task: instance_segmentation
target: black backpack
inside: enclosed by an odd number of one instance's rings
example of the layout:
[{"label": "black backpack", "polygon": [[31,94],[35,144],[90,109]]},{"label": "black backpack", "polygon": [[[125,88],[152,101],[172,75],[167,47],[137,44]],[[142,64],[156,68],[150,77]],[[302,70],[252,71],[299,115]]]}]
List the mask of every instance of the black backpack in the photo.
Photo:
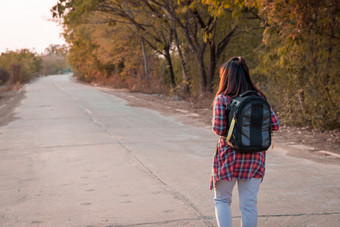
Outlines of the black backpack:
[{"label": "black backpack", "polygon": [[269,104],[257,91],[250,90],[233,99],[227,107],[226,112],[228,119],[228,124],[229,128],[226,140],[229,146],[235,150],[242,152],[251,153],[263,151],[267,150],[271,144],[271,109]]}]

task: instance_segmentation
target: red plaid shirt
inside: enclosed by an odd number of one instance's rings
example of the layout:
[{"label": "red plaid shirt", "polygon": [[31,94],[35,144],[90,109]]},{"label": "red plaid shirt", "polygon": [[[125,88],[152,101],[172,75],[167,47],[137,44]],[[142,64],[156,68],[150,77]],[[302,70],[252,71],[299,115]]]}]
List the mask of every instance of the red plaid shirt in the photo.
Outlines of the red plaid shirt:
[{"label": "red plaid shirt", "polygon": [[[263,178],[265,171],[265,162],[266,152],[248,153],[241,153],[234,150],[230,148],[223,137],[220,137],[218,140],[215,155],[214,154],[212,173],[210,181],[210,189],[212,189],[218,180],[224,180],[231,181],[233,178],[245,180],[248,180],[252,178]],[[228,96],[222,95],[218,95],[214,101],[214,113],[213,117],[212,122],[213,131],[218,135],[222,136],[227,134],[227,117],[225,112],[227,105],[233,100]],[[276,132],[279,128],[279,121],[273,110],[271,119],[272,125],[272,130]]]}]

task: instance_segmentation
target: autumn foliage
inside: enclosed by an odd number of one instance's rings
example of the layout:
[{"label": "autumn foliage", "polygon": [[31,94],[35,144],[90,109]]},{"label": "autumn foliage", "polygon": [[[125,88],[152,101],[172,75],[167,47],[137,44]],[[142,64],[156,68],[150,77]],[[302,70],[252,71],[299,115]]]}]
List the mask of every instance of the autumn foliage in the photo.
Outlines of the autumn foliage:
[{"label": "autumn foliage", "polygon": [[145,92],[154,92],[185,97],[192,96],[211,98],[218,87],[218,66],[233,56],[242,56],[247,60],[254,82],[263,90],[278,113],[283,123],[298,125],[309,125],[315,128],[328,129],[339,128],[339,92],[340,58],[338,53],[339,45],[339,0],[294,0],[290,1],[274,0],[137,0],[59,0],[51,10],[53,17],[63,25],[65,39],[68,44],[68,61],[78,78],[88,82],[109,84],[114,87],[124,87]]}]

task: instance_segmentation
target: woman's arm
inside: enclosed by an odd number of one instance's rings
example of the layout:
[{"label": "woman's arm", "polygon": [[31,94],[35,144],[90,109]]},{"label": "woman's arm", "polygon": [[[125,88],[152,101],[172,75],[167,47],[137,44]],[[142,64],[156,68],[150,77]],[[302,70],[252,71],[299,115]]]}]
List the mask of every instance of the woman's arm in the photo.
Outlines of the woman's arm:
[{"label": "woman's arm", "polygon": [[227,118],[226,113],[225,111],[226,107],[221,97],[222,96],[217,96],[214,101],[214,111],[212,121],[212,128],[214,132],[218,135],[223,136],[225,136],[227,132]]},{"label": "woman's arm", "polygon": [[271,119],[272,127],[272,131],[278,131],[279,129],[279,121],[274,111],[272,110],[271,109],[272,114]]}]

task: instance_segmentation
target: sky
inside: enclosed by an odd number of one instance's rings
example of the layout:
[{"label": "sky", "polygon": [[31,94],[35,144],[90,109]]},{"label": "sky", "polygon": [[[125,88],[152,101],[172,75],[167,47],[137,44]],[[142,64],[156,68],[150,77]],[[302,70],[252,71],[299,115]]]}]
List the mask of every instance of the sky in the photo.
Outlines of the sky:
[{"label": "sky", "polygon": [[25,48],[38,53],[43,53],[46,47],[47,47],[51,44],[65,44],[64,40],[61,36],[62,29],[56,22],[48,21],[51,17],[50,9],[57,3],[57,0],[0,0],[0,53],[13,50],[13,51]]}]

